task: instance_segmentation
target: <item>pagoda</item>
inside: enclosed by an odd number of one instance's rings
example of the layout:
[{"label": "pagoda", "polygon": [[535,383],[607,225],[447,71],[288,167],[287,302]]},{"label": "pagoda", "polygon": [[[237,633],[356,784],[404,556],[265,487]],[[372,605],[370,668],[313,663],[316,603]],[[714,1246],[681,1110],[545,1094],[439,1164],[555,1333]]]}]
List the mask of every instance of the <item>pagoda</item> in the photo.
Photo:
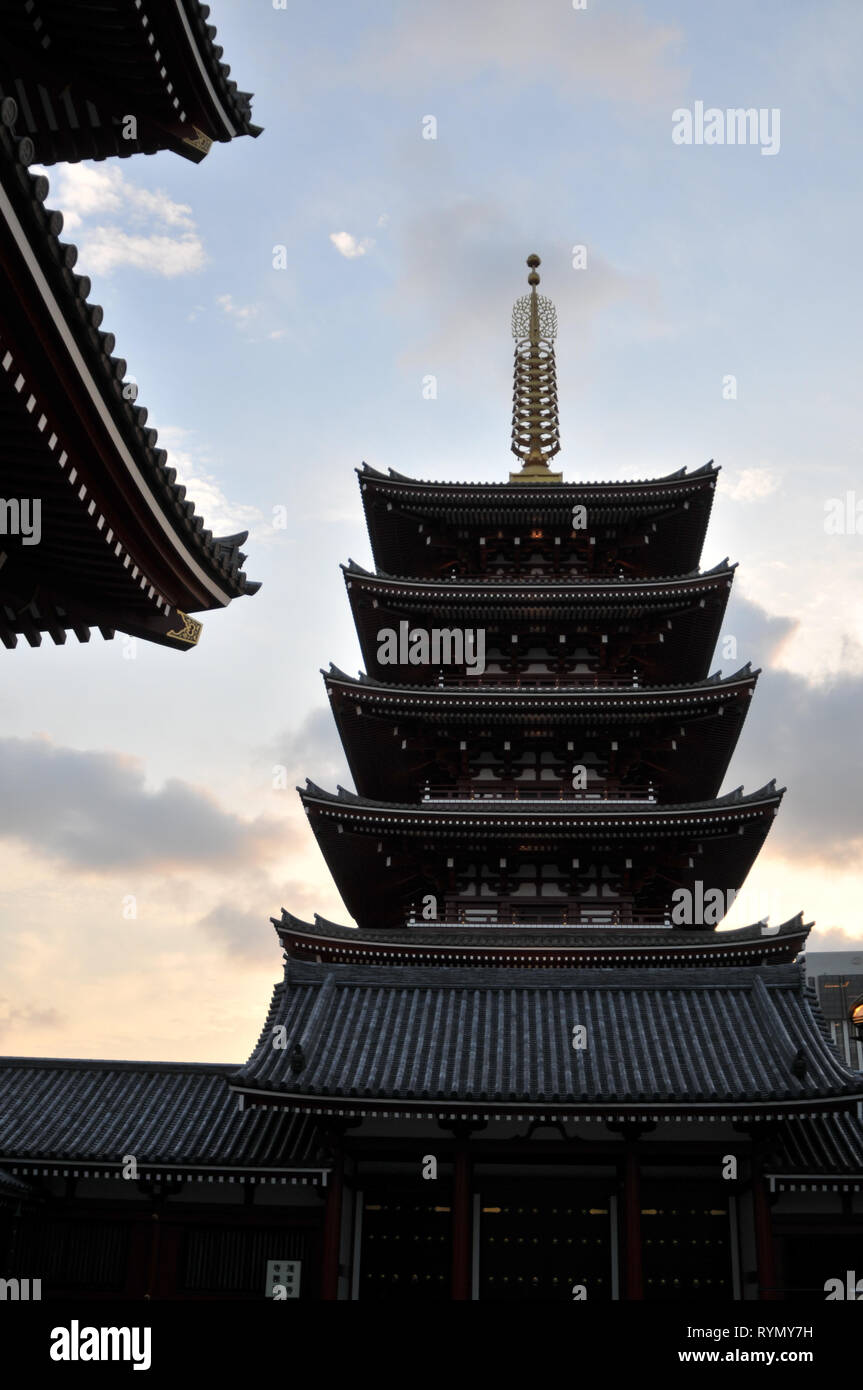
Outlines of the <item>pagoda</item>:
[{"label": "pagoda", "polygon": [[431,485],[365,468],[360,479],[376,571],[349,563],[343,572],[367,673],[355,681],[333,667],[325,681],[358,794],[329,794],[310,782],[302,797],[317,839],[349,912],[363,928],[397,928],[406,922],[479,927],[646,927],[668,923],[675,889],[683,918],[700,927],[697,884],[735,895],[759,851],[783,795],[772,783],[751,794],[716,797],[758,676],[747,667],[724,679],[709,673],[734,573],[727,560],[705,572],[697,569],[718,470],[712,466],[639,485],[565,485],[548,461],[560,450],[553,341],[557,320],[551,301],[537,293],[539,258],[530,257],[529,292],[514,307],[515,371],[512,447],[522,467],[502,486]]},{"label": "pagoda", "polygon": [[356,790],[301,789],[310,826],[356,927],[283,915],[276,924],[287,962],[256,1051],[230,1082],[244,1103],[317,1116],[336,1153],[324,1238],[325,1298],[554,1299],[775,1297],[778,1283],[762,1160],[783,1123],[850,1111],[863,1095],[863,1081],[838,1058],[796,960],[809,929],[800,916],[780,925],[715,931],[757,857],[783,796],[776,784],[719,794],[759,672],[710,673],[735,566],[698,568],[718,472],[713,464],[643,482],[569,483],[549,466],[560,449],[554,344],[555,307],[537,291],[539,257],[528,257],[530,291],[516,302],[512,450],[521,464],[502,484],[428,483],[364,466],[359,477],[375,568],[348,562],[343,572],[366,669],[357,679],[332,666],[324,679]]},{"label": "pagoda", "polygon": [[[272,1297],[277,1281],[290,1298],[375,1301],[820,1301],[858,1268],[863,1222],[863,1077],[838,1053],[802,962],[809,925],[802,918],[716,931],[763,843],[783,794],[773,783],[749,793],[721,789],[759,674],[747,665],[725,676],[709,669],[734,573],[729,563],[699,568],[718,470],[712,464],[647,481],[569,482],[551,468],[559,449],[553,307],[538,291],[538,257],[529,257],[529,293],[516,302],[513,449],[519,464],[506,482],[484,484],[423,482],[363,466],[359,476],[375,568],[347,564],[344,575],[367,670],[357,679],[332,666],[324,679],[356,789],[301,790],[311,827],[356,926],[283,914],[275,924],[286,962],[257,1043],[244,1065],[0,1058],[0,1272],[42,1279],[51,1293],[163,1299]],[[138,1158],[137,1181],[125,1180],[128,1154]]]}]

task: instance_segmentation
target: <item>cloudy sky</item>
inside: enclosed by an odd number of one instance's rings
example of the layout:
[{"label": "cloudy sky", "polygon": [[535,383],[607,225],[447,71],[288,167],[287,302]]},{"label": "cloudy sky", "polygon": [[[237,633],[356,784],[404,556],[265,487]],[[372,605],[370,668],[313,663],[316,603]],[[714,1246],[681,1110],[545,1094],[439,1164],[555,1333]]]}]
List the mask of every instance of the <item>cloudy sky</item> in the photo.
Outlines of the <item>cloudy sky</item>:
[{"label": "cloudy sky", "polygon": [[[730,0],[721,6],[615,0],[451,0],[274,7],[270,0],[213,0],[212,18],[239,86],[253,91],[261,138],[216,147],[199,167],[172,156],[51,168],[49,206],[59,207],[145,405],[191,496],[214,532],[250,529],[247,570],[263,590],[206,619],[200,648],[185,655],[118,639],[4,653],[0,715],[0,1050],[16,1054],[239,1061],[253,1048],[281,961],[270,919],[280,908],[347,921],[292,790],[274,789],[274,767],[327,786],[350,782],[326,709],[320,666],[360,667],[338,563],[371,563],[354,470],[363,460],[422,478],[502,480],[510,468],[511,301],[524,290],[524,256],[541,254],[544,291],[557,301],[563,471],[568,479],[647,477],[716,459],[723,471],[703,561],[709,567],[728,554],[740,564],[723,637],[736,637],[739,657],[764,671],[725,789],[776,779],[790,789],[768,843],[727,924],[806,911],[821,950],[862,938],[863,536],[824,529],[831,498],[863,502],[858,145],[863,11],[856,0]],[[763,108],[779,146],[674,143],[674,111]],[[422,379],[437,377],[437,399],[423,399]],[[587,267],[573,267],[573,246],[587,247]]]}]

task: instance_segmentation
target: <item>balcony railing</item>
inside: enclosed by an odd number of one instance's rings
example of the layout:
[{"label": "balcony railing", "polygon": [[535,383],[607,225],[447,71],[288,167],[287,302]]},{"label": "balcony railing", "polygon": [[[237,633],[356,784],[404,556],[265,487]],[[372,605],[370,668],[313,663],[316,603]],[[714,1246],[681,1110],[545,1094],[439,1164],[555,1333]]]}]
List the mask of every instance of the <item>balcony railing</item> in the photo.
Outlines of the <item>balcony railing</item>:
[{"label": "balcony railing", "polygon": [[431,684],[443,689],[489,687],[538,691],[578,688],[645,690],[650,688],[650,682],[642,675],[607,672],[554,672],[520,673],[485,670],[482,674],[468,675],[453,675],[441,672]]},{"label": "balcony railing", "polygon": [[637,910],[632,902],[596,903],[535,898],[518,901],[511,898],[483,898],[446,900],[436,920],[432,923],[415,913],[408,914],[407,923],[419,928],[432,926],[475,927],[515,926],[529,928],[567,927],[670,927],[668,916],[663,910],[649,911]]},{"label": "balcony railing", "polygon": [[554,784],[540,781],[506,783],[489,780],[481,783],[462,783],[443,786],[423,786],[421,798],[423,802],[474,801],[516,801],[528,803],[539,800],[584,803],[634,802],[655,804],[656,799],[653,785],[629,785],[623,786],[603,785],[599,787],[577,790],[565,783]]}]

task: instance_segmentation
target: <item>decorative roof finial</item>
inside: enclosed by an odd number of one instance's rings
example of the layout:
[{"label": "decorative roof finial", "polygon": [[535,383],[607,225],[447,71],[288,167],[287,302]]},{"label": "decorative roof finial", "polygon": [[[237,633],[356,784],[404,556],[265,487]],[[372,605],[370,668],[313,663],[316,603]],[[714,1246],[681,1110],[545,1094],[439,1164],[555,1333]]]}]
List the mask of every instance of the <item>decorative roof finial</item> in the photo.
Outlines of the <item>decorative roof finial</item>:
[{"label": "decorative roof finial", "polygon": [[560,451],[555,361],[553,344],[557,329],[557,312],[549,299],[537,294],[539,255],[531,254],[527,259],[530,293],[519,298],[514,304],[512,316],[512,331],[515,342],[514,394],[511,450],[523,461],[519,473],[510,474],[510,482],[562,482],[562,475],[549,470],[548,461]]}]

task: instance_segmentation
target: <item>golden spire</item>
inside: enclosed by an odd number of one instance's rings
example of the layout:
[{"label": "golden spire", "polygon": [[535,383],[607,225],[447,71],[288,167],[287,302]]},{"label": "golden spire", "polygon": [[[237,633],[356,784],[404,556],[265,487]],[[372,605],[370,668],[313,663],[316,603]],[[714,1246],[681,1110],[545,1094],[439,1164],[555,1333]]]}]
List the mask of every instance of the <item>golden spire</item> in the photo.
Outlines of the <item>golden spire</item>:
[{"label": "golden spire", "polygon": [[549,299],[537,294],[539,257],[533,253],[528,258],[530,293],[519,298],[514,304],[512,316],[512,331],[515,342],[514,391],[511,450],[522,460],[522,468],[509,476],[510,483],[561,483],[563,475],[549,470],[548,461],[560,451],[555,359],[553,344],[557,329],[556,309]]}]

